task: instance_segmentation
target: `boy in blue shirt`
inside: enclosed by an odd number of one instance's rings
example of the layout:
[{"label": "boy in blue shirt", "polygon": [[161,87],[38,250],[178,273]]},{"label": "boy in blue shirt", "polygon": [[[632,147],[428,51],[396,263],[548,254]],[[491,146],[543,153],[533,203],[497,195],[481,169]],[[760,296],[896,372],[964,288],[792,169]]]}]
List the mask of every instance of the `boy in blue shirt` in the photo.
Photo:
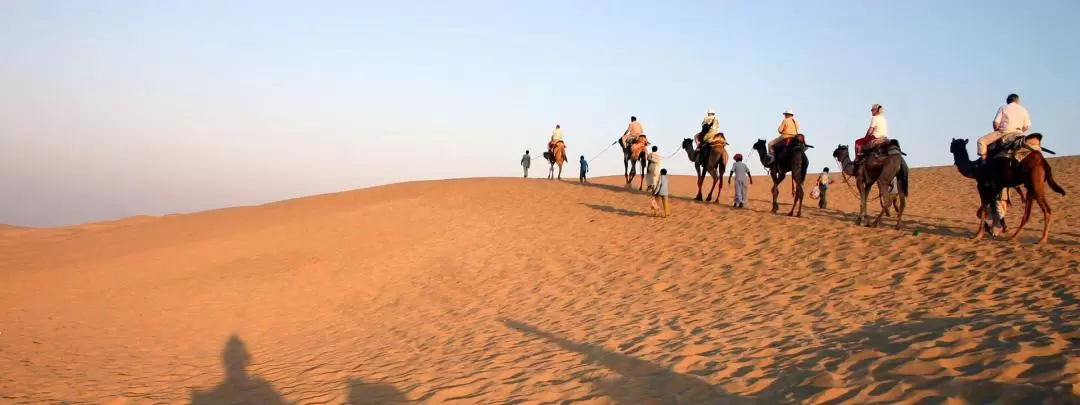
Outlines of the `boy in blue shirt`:
[{"label": "boy in blue shirt", "polygon": [[588,171],[588,163],[583,155],[579,159],[580,171],[579,182],[583,183],[587,182],[586,175]]}]

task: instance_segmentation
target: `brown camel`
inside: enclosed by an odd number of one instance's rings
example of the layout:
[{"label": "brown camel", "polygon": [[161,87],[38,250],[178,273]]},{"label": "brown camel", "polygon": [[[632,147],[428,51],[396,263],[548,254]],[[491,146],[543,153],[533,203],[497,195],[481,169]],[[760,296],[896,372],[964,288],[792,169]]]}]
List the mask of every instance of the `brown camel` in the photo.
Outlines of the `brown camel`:
[{"label": "brown camel", "polygon": [[[867,203],[871,189],[876,184],[881,195],[881,203],[882,209],[872,224],[867,224],[868,227],[877,227],[890,206],[896,205],[897,217],[896,229],[900,228],[909,188],[909,172],[898,142],[892,139],[889,144],[879,147],[883,154],[874,153],[864,157],[858,166],[851,160],[848,146],[840,145],[833,151],[833,156],[839,163],[844,174],[855,177],[857,188],[860,194],[860,212],[856,220],[857,225],[863,224],[867,213]],[[891,185],[896,178],[896,195],[893,195]]]},{"label": "brown camel", "polygon": [[787,172],[791,172],[795,190],[792,208],[788,215],[801,217],[801,211],[804,195],[803,185],[810,160],[805,155],[805,150],[813,146],[805,144],[805,138],[803,134],[799,134],[790,140],[777,146],[777,157],[770,166],[768,159],[767,142],[761,138],[752,146],[761,159],[761,164],[768,168],[773,182],[772,193],[772,213],[776,213],[780,207],[777,201],[779,193],[779,186],[785,178]]},{"label": "brown camel", "polygon": [[639,162],[641,167],[641,178],[638,191],[643,190],[646,173],[647,163],[647,158],[646,149],[650,144],[646,135],[642,134],[628,144],[625,143],[624,139],[620,137],[617,142],[623,150],[624,172],[627,187],[631,187],[631,183],[636,176],[636,169]]},{"label": "brown camel", "polygon": [[1019,234],[1030,218],[1033,204],[1037,202],[1044,215],[1044,225],[1042,235],[1036,244],[1045,244],[1048,240],[1049,227],[1052,220],[1052,211],[1047,199],[1046,185],[1055,192],[1065,196],[1065,190],[1054,181],[1050,164],[1043,155],[1043,151],[1051,152],[1041,148],[1042,134],[1033,133],[1024,137],[1017,156],[1020,160],[1007,155],[990,158],[979,166],[968,160],[967,139],[952,139],[950,150],[954,157],[954,163],[961,174],[967,177],[975,179],[980,197],[980,221],[979,228],[973,238],[981,239],[986,229],[984,225],[992,205],[1003,189],[1023,185],[1027,191],[1024,201],[1024,215],[1009,241],[1018,241]]},{"label": "brown camel", "polygon": [[690,161],[694,162],[697,179],[698,193],[694,200],[698,201],[702,201],[702,188],[706,174],[710,175],[712,179],[712,184],[710,187],[710,191],[704,201],[711,202],[713,197],[713,191],[718,185],[716,203],[720,202],[720,193],[722,192],[723,184],[722,178],[726,167],[727,159],[726,145],[719,142],[715,143],[709,153],[699,153],[702,151],[694,147],[694,140],[687,138],[682,143],[682,148],[685,150]]},{"label": "brown camel", "polygon": [[556,164],[558,167],[558,179],[561,180],[561,174],[563,165],[566,161],[565,143],[562,141],[558,141],[553,148],[553,152],[544,152],[544,157],[549,163],[549,174],[548,179],[554,179],[554,168]]}]

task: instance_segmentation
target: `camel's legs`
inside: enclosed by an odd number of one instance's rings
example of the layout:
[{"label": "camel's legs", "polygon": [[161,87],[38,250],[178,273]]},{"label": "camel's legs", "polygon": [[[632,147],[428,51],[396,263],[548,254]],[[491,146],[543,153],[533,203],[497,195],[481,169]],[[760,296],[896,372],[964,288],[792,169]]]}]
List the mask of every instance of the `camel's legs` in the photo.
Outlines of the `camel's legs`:
[{"label": "camel's legs", "polygon": [[695,201],[702,201],[703,199],[702,189],[705,175],[705,169],[699,164],[695,162],[695,171],[697,174],[697,182],[698,192],[696,198],[695,196]]},{"label": "camel's legs", "polygon": [[1037,243],[1040,244],[1044,244],[1048,242],[1048,235],[1049,227],[1052,221],[1052,215],[1051,208],[1044,194],[1038,194],[1033,197],[1030,192],[1027,197],[1032,198],[1036,198],[1044,215],[1044,224],[1042,236]]},{"label": "camel's legs", "polygon": [[981,239],[986,229],[985,224],[988,215],[990,210],[985,203],[985,200],[983,200],[983,206],[979,220],[977,233],[973,237],[976,241]]},{"label": "camel's legs", "polygon": [[772,208],[771,212],[775,214],[779,210],[778,198],[779,192],[779,188],[785,178],[785,174],[781,173],[777,175],[771,172],[771,176],[773,181],[773,186],[771,191],[772,195]]},{"label": "camel's legs", "polygon": [[[792,205],[792,211],[788,213],[790,217],[793,215],[797,217],[801,217],[801,212],[804,194],[803,188],[801,182],[796,182],[798,183],[795,188],[795,200]],[[796,205],[799,208],[796,214]],[[793,182],[795,179],[793,175]]]},{"label": "camel's legs", "polygon": [[901,229],[901,222],[904,210],[906,209],[906,194],[900,191],[902,190],[896,190],[898,191],[896,203],[899,205],[896,207],[897,217],[896,228],[897,230]]},{"label": "camel's legs", "polygon": [[[1029,221],[1033,206],[1035,201],[1032,199],[1027,199],[1024,203],[1024,213],[1020,223],[1009,240],[1013,242],[1017,241],[1019,239],[1019,235],[1021,231],[1028,221]],[[1045,209],[1044,212],[1045,215]]]},{"label": "camel's legs", "polygon": [[642,191],[644,188],[644,183],[646,179],[647,173],[647,161],[643,156],[641,160],[641,166],[642,172],[641,177],[639,181],[639,191]]},{"label": "camel's legs", "polygon": [[[893,195],[889,190],[889,185],[892,181],[885,182],[883,178],[879,178],[877,184],[883,200],[882,200],[887,206],[892,204]],[[883,206],[872,226],[874,227],[878,227],[883,216],[886,210]]]},{"label": "camel's legs", "polygon": [[[708,202],[712,201],[714,188],[715,189],[718,183],[722,185],[722,181],[718,181],[719,176],[717,174],[715,168],[709,168],[709,174],[712,178],[712,182],[710,187],[710,191],[706,200]],[[716,200],[718,204],[720,199],[718,191]]]},{"label": "camel's legs", "polygon": [[859,189],[860,197],[860,211],[856,220],[856,224],[857,226],[861,225],[865,222],[865,218],[867,214],[867,202],[870,190],[873,186],[873,183],[865,183],[860,180],[857,180],[856,183]]}]

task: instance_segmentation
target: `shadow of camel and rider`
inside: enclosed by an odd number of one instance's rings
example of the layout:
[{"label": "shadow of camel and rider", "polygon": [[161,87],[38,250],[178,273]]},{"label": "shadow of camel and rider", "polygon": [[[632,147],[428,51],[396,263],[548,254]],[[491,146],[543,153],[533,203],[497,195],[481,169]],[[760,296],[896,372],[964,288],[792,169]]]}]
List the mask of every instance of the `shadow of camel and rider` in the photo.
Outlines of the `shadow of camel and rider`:
[{"label": "shadow of camel and rider", "polygon": [[[693,375],[676,372],[669,367],[607,349],[598,345],[579,343],[554,335],[522,322],[510,319],[499,320],[507,327],[533,337],[540,338],[565,350],[583,355],[583,363],[603,367],[618,374],[617,379],[592,379],[594,387],[617,404],[668,403],[765,404],[803,402],[823,392],[828,388],[805,383],[810,379],[832,368],[855,353],[868,350],[896,356],[914,345],[938,341],[952,328],[965,325],[1002,332],[1007,322],[1025,322],[1019,317],[988,316],[968,318],[929,318],[893,325],[871,325],[838,337],[825,339],[808,360],[796,361],[789,358],[774,370],[764,370],[762,378],[772,378],[772,383],[751,396],[730,393]],[[930,377],[892,372],[896,368],[914,359],[902,358],[851,371],[851,381],[864,381],[869,378],[880,384],[874,391],[884,393],[889,390],[880,387],[906,386],[933,391],[938,402],[944,402],[949,397],[962,399],[968,403],[989,403],[1003,398],[1015,403],[1076,404],[1080,399],[1066,384],[1056,382],[1019,384],[995,381],[989,379],[973,380],[937,375]],[[1069,357],[1064,353],[1040,358],[1041,363],[1031,368],[1042,373],[1064,372]],[[1047,336],[1035,331],[1011,340],[1011,345],[1018,346],[1020,340],[1043,341]],[[989,338],[972,350],[999,349],[999,339]],[[980,370],[967,370],[973,375],[985,370],[1005,366],[1001,361],[978,365]],[[851,400],[863,390],[853,389],[828,403]],[[721,369],[701,370],[700,375],[709,375]],[[1061,323],[1053,323],[1050,329],[1066,329]],[[1025,324],[1020,328],[1030,330]]]},{"label": "shadow of camel and rider", "polygon": [[[269,382],[260,377],[249,374],[247,368],[252,364],[252,358],[244,342],[235,334],[227,339],[222,355],[225,378],[213,388],[205,391],[197,390],[191,393],[191,405],[218,405],[251,404],[267,405],[290,404]],[[394,404],[408,402],[405,394],[391,385],[366,383],[357,378],[350,378],[345,382],[347,393],[347,404],[356,405]]]}]

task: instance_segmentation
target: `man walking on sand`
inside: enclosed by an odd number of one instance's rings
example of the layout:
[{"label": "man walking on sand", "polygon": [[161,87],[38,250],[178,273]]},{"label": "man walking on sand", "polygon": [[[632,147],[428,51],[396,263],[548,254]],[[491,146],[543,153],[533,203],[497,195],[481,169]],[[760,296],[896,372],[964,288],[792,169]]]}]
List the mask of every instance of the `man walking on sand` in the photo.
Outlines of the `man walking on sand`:
[{"label": "man walking on sand", "polygon": [[586,183],[587,181],[586,176],[589,170],[589,166],[586,160],[584,155],[581,155],[579,161],[580,168],[579,183]]},{"label": "man walking on sand", "polygon": [[830,176],[829,169],[828,167],[824,167],[823,171],[819,176],[818,180],[819,200],[818,207],[822,209],[827,209],[827,192],[829,185],[833,183],[833,181]]},{"label": "man walking on sand", "polygon": [[735,180],[734,199],[733,208],[744,208],[747,192],[749,187],[752,183],[752,177],[747,166],[743,161],[743,155],[737,153],[734,157],[735,162],[732,166],[728,181],[730,186],[733,176]]},{"label": "man walking on sand", "polygon": [[521,165],[523,169],[524,174],[524,178],[528,178],[528,171],[530,167],[531,163],[531,157],[527,149],[521,159]]}]

